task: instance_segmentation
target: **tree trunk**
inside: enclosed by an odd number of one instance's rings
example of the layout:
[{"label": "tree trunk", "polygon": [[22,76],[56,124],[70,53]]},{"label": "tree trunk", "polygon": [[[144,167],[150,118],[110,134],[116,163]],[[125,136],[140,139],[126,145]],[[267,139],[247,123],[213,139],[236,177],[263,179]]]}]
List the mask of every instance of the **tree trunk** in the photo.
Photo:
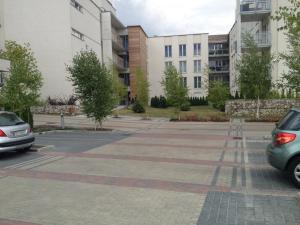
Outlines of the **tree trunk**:
[{"label": "tree trunk", "polygon": [[258,95],[257,101],[257,105],[256,118],[258,121],[260,118],[260,99]]}]

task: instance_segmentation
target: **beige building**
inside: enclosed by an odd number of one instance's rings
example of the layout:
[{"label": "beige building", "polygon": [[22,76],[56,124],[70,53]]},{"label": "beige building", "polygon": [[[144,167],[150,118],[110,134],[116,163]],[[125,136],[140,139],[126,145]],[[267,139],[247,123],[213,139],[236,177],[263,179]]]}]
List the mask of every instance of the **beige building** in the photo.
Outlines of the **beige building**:
[{"label": "beige building", "polygon": [[175,66],[182,75],[183,82],[189,90],[189,95],[195,97],[207,96],[207,85],[208,78],[205,70],[209,63],[208,56],[208,36],[207,32],[202,34],[193,34],[169,36],[156,36],[148,39],[148,68],[150,87],[150,97],[165,95],[161,83],[164,76],[164,72],[167,67],[171,65]]},{"label": "beige building", "polygon": [[268,51],[275,56],[272,67],[272,76],[273,82],[276,82],[287,69],[283,62],[278,59],[278,54],[287,50],[287,44],[286,37],[283,32],[277,30],[283,23],[271,20],[270,16],[275,14],[279,7],[288,5],[288,1],[284,0],[237,0],[236,17],[236,21],[229,34],[230,44],[230,81],[231,93],[234,94],[238,89],[237,81],[238,77],[238,74],[235,67],[237,61],[243,52],[245,46],[243,45],[242,36],[245,33],[249,33],[254,37],[258,47],[265,51]]},{"label": "beige building", "polygon": [[98,55],[99,59],[108,65],[113,63],[117,65],[120,73],[127,73],[126,60],[128,61],[127,52],[124,46],[124,35],[126,35],[126,29],[116,17],[116,10],[108,0],[6,0],[0,0],[1,19],[0,40],[12,40],[21,44],[29,42],[37,60],[39,69],[41,70],[44,80],[44,85],[42,89],[42,97],[47,98],[48,96],[55,97],[67,97],[73,94],[73,88],[71,84],[68,80],[69,75],[66,71],[66,65],[71,63],[73,56],[81,50],[90,49],[94,50]]},{"label": "beige building", "polygon": [[[9,61],[5,60],[4,60],[0,58],[0,88],[1,88],[4,82],[4,77],[6,76],[9,69],[10,65]],[[0,51],[3,50],[4,46],[4,31],[2,27],[3,21],[3,6],[1,0],[0,3]]]}]

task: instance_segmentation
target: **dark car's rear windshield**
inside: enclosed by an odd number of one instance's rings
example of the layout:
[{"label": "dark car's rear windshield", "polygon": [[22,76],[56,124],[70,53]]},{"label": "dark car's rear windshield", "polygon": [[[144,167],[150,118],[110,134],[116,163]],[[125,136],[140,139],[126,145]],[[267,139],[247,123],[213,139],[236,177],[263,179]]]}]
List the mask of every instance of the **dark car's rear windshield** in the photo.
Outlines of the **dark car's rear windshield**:
[{"label": "dark car's rear windshield", "polygon": [[17,125],[24,124],[24,121],[23,121],[14,114],[12,113],[0,113],[0,127],[3,126],[13,126]]},{"label": "dark car's rear windshield", "polygon": [[278,129],[282,130],[286,130],[299,131],[300,129],[300,113],[296,111],[292,110],[279,122],[278,127]]}]

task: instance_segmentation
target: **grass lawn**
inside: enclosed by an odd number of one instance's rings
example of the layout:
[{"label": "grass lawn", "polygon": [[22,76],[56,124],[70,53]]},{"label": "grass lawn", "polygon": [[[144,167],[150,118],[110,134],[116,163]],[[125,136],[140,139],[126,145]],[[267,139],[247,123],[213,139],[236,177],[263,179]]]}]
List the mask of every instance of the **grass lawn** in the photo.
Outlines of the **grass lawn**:
[{"label": "grass lawn", "polygon": [[[191,110],[187,112],[182,112],[180,113],[180,117],[184,119],[190,117],[197,117],[202,121],[208,121],[220,118],[227,119],[226,114],[215,109],[210,106],[193,106],[195,107],[191,107]],[[151,117],[159,117],[172,118],[176,118],[175,111],[174,107],[170,107],[166,109],[161,109],[149,107],[146,108],[146,113],[141,114],[137,114],[135,113],[130,109],[123,109],[119,111],[119,115],[139,116],[144,117],[146,116]]]}]

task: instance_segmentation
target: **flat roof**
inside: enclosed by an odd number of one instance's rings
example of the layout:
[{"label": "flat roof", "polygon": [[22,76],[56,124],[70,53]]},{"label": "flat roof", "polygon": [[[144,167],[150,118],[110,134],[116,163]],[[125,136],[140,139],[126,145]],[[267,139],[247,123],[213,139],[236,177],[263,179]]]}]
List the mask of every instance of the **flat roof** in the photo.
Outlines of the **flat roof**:
[{"label": "flat roof", "polygon": [[165,37],[169,37],[182,36],[186,36],[199,35],[203,35],[207,34],[207,35],[210,33],[192,33],[188,34],[184,34],[170,35],[160,35],[162,36],[156,35],[149,37],[150,38]]},{"label": "flat roof", "polygon": [[128,28],[132,28],[137,27],[141,29],[146,36],[146,37],[150,37],[148,35],[145,31],[141,25],[130,25],[126,27]]}]

